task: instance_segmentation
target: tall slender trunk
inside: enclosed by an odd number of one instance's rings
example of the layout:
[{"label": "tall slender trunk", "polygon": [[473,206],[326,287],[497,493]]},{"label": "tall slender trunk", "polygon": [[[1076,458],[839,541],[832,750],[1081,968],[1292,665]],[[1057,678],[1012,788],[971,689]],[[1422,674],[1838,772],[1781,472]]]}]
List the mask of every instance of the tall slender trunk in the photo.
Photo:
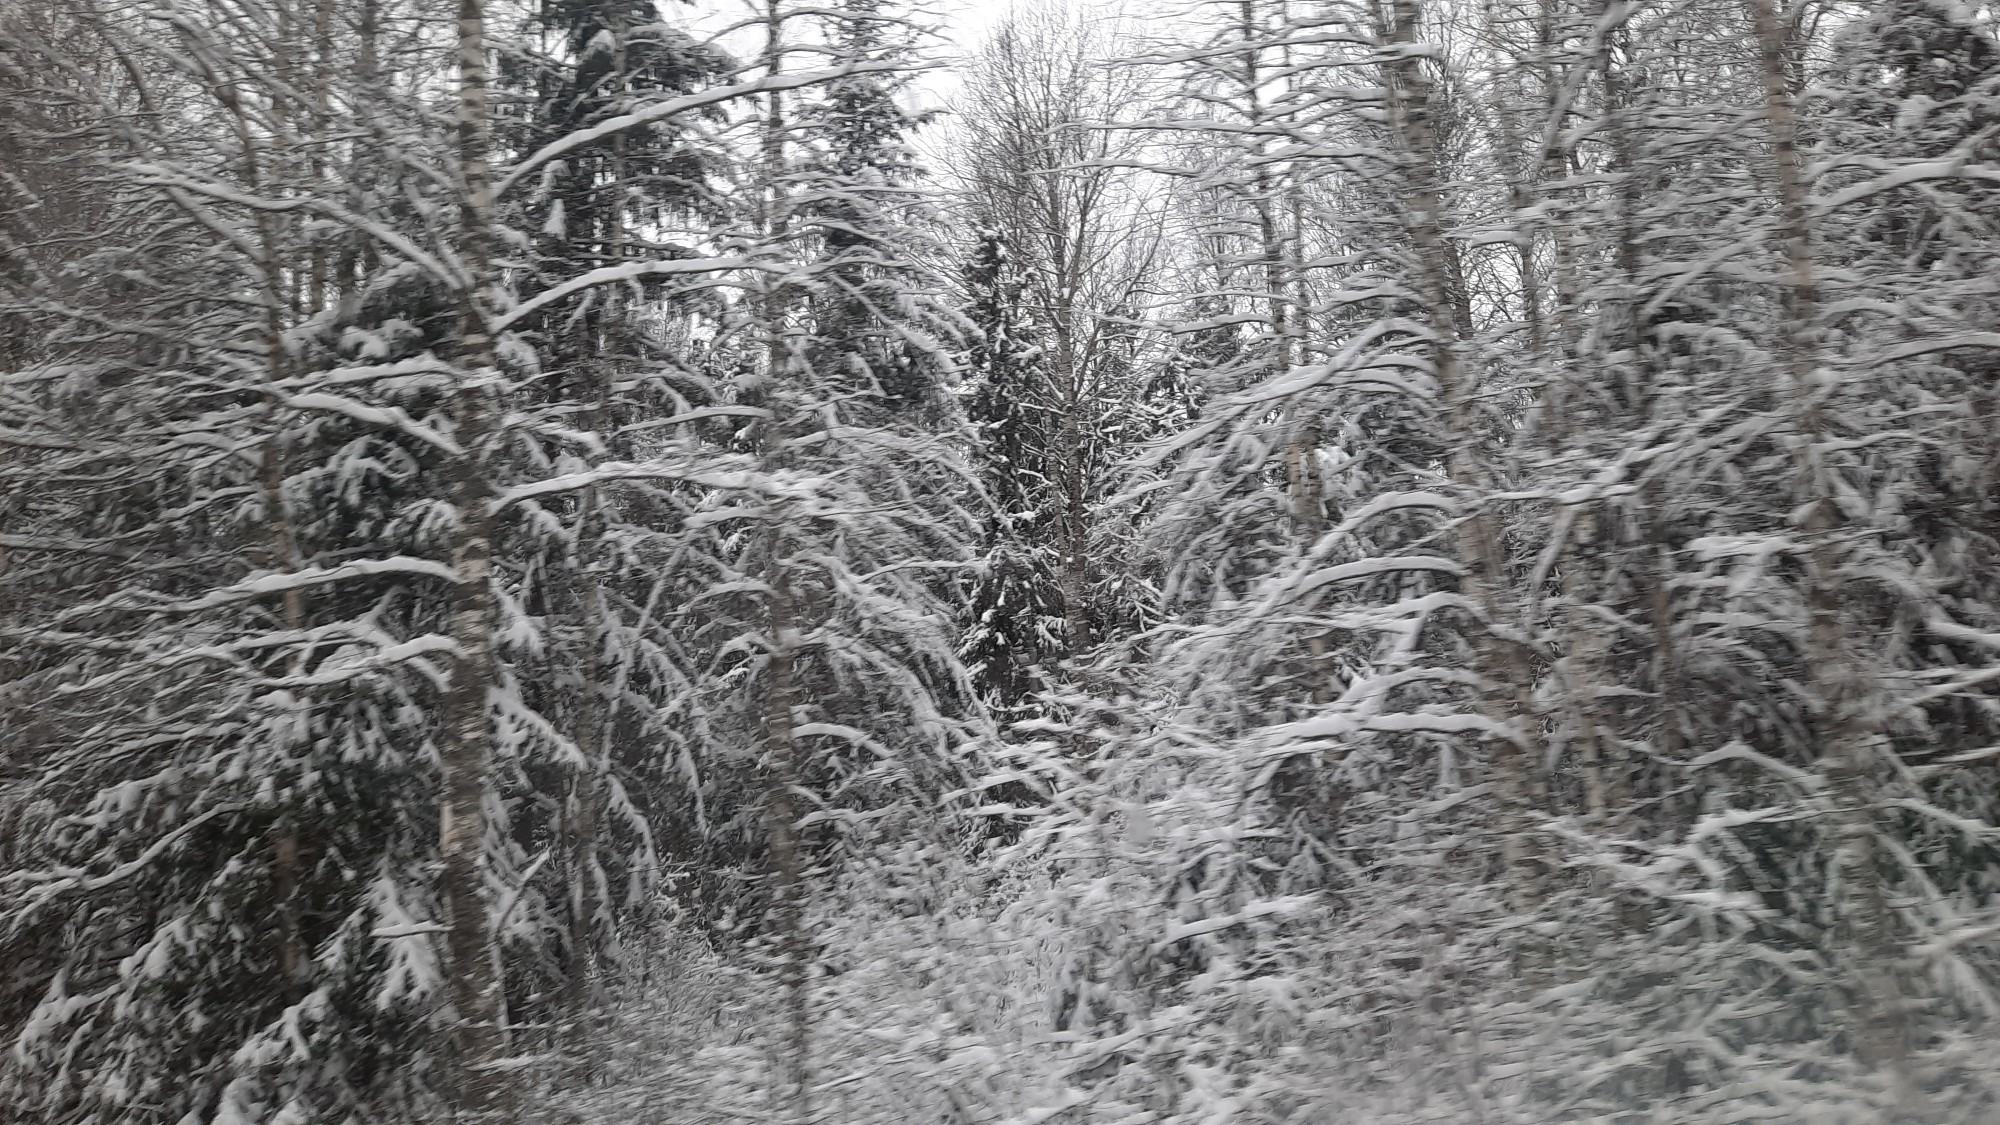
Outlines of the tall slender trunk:
[{"label": "tall slender trunk", "polygon": [[[1053,324],[1061,406],[1059,483],[1061,552],[1058,587],[1064,610],[1066,655],[1074,660],[1095,644],[1088,611],[1088,549],[1090,524],[1087,497],[1088,447],[1081,418],[1087,403],[1086,349],[1078,347],[1076,324],[1078,285],[1073,269],[1080,268],[1068,257],[1064,237],[1052,239],[1053,272],[1057,278]],[[1051,233],[1063,231],[1060,185],[1050,177]]]},{"label": "tall slender trunk", "polygon": [[[1254,145],[1251,204],[1256,215],[1273,377],[1281,377],[1304,357],[1306,295],[1303,267],[1304,204],[1295,164],[1285,170],[1282,189],[1266,161],[1267,143],[1260,138]],[[1284,455],[1290,515],[1295,533],[1303,546],[1309,549],[1325,528],[1324,485],[1319,462],[1319,417],[1310,407],[1293,407],[1286,410]],[[1266,78],[1263,65],[1265,31],[1254,0],[1238,0],[1244,113],[1253,130],[1271,121],[1262,90]],[[1305,636],[1312,703],[1323,703],[1336,694],[1325,633],[1314,631]],[[1279,72],[1290,75],[1290,47],[1280,44]],[[1280,220],[1279,199],[1282,192],[1290,229]],[[1286,9],[1281,1],[1278,8],[1278,25],[1286,26]]]},{"label": "tall slender trunk", "polygon": [[[1542,224],[1549,232],[1556,289],[1554,338],[1547,338],[1545,320],[1538,311],[1533,323],[1541,342],[1533,346],[1552,366],[1541,392],[1551,451],[1560,457],[1577,430],[1579,403],[1569,390],[1584,369],[1580,352],[1584,333],[1579,322],[1580,286],[1572,215],[1559,207],[1568,170],[1567,146],[1563,140],[1570,102],[1557,79],[1556,57],[1564,40],[1561,0],[1540,0],[1536,21],[1534,67],[1543,90],[1545,115],[1539,147],[1539,189],[1528,193],[1546,206]],[[1590,561],[1600,554],[1598,502],[1587,499],[1569,515],[1558,557],[1563,599],[1558,622],[1566,652],[1561,672],[1566,748],[1582,768],[1585,812],[1601,823],[1617,826],[1622,806],[1617,745],[1598,709],[1607,631],[1587,608],[1596,590],[1588,579]],[[1543,280],[1536,262],[1523,269],[1539,289]]]},{"label": "tall slender trunk", "polygon": [[[379,0],[359,0],[355,23],[355,80],[350,111],[360,110],[370,92],[380,88],[381,68],[378,41],[380,30]],[[373,239],[343,235],[333,266],[336,287],[346,291],[359,290],[363,277],[371,271],[378,256],[373,247]],[[358,165],[375,156],[375,147],[365,135],[356,138],[346,150],[346,158]],[[350,172],[347,176],[350,208],[362,209],[361,177]]]},{"label": "tall slender trunk", "polygon": [[[577,1031],[582,1029],[586,1013],[596,998],[592,974],[601,899],[597,856],[602,779],[608,771],[606,756],[608,712],[604,696],[602,657],[608,611],[601,540],[605,522],[602,496],[594,484],[581,494],[578,524],[579,601],[582,609],[580,683],[577,701],[575,740],[580,759],[571,777],[565,801],[564,829],[567,852],[569,930],[565,972],[565,997]],[[613,359],[600,353],[586,361],[596,377],[584,429],[602,433],[614,372]],[[592,339],[599,349],[610,348],[605,332]],[[607,308],[605,319],[608,324],[616,312]]]},{"label": "tall slender trunk", "polygon": [[1872,776],[1876,750],[1870,697],[1874,689],[1849,632],[1844,570],[1836,537],[1844,521],[1834,501],[1833,469],[1824,462],[1825,429],[1813,376],[1819,361],[1816,321],[1819,299],[1804,163],[1797,144],[1796,117],[1786,64],[1788,40],[1772,0],[1746,0],[1756,35],[1779,207],[1778,232],[1790,276],[1783,292],[1780,346],[1797,437],[1795,500],[1805,514],[1805,597],[1809,616],[1804,654],[1812,734],[1820,749],[1836,811],[1842,907],[1852,933],[1852,957],[1863,1011],[1856,1049],[1862,1063],[1887,1078],[1896,1114],[1914,1113],[1919,1096],[1911,1066],[1911,1035],[1898,976],[1902,955],[1883,887],[1876,837]]},{"label": "tall slender trunk", "polygon": [[[278,389],[287,374],[283,336],[289,311],[280,281],[284,250],[281,224],[267,209],[257,212],[256,263],[263,318],[264,377],[267,384],[266,417],[272,430],[261,444],[259,468],[271,569],[283,572],[297,571],[303,562],[284,502],[282,441],[278,435]],[[271,869],[278,924],[277,945],[283,992],[289,1001],[304,994],[306,959],[298,904],[300,844],[297,821],[287,813],[273,828]],[[245,185],[254,196],[277,187],[268,181],[262,145],[237,92],[218,83],[214,92],[230,115],[243,156]],[[304,592],[292,588],[280,595],[285,629],[296,632],[304,626]],[[305,653],[294,644],[287,658],[287,672],[294,675],[303,668]],[[282,167],[282,156],[269,162]],[[273,141],[282,145],[282,134]]]},{"label": "tall slender trunk", "polygon": [[1395,0],[1389,72],[1391,112],[1407,171],[1406,224],[1420,263],[1419,285],[1433,336],[1431,356],[1446,414],[1446,431],[1454,445],[1448,474],[1468,513],[1457,523],[1455,547],[1465,571],[1460,590],[1485,618],[1475,626],[1480,710],[1489,722],[1493,770],[1498,794],[1498,822],[1511,906],[1523,915],[1535,909],[1541,899],[1543,863],[1532,824],[1541,789],[1538,766],[1525,722],[1534,713],[1530,665],[1518,644],[1501,636],[1494,628],[1505,619],[1506,562],[1499,524],[1485,501],[1486,471],[1477,451],[1482,439],[1477,423],[1475,379],[1458,354],[1471,329],[1451,289],[1458,273],[1446,238],[1435,169],[1437,148],[1430,122],[1430,84],[1415,46],[1421,11],[1417,0]]},{"label": "tall slender trunk", "polygon": [[[1573,282],[1564,283],[1558,301],[1558,329],[1551,338],[1543,303],[1544,279],[1538,258],[1538,227],[1553,226],[1552,239],[1560,248],[1557,258],[1569,268],[1568,216],[1529,218],[1551,200],[1552,188],[1534,181],[1537,171],[1549,178],[1548,153],[1558,153],[1565,110],[1552,87],[1547,92],[1540,156],[1532,160],[1524,149],[1508,89],[1497,92],[1494,105],[1508,177],[1511,208],[1518,217],[1515,231],[1530,355],[1541,370],[1539,405],[1549,454],[1561,458],[1573,433],[1565,384],[1576,369],[1578,332],[1569,289]],[[1585,608],[1592,591],[1585,575],[1596,537],[1598,518],[1594,503],[1587,501],[1557,524],[1563,540],[1558,551],[1563,600],[1557,617],[1566,655],[1560,670],[1563,715],[1558,723],[1566,749],[1582,766],[1585,809],[1600,822],[1612,816],[1620,802],[1614,798],[1616,765],[1606,779],[1607,739],[1596,707],[1604,629]],[[1543,0],[1536,23],[1535,52],[1530,64],[1546,83],[1552,74],[1558,12],[1552,0]],[[1490,5],[1486,14],[1489,31],[1498,37],[1499,25]]]},{"label": "tall slender trunk", "polygon": [[[0,503],[0,621],[15,620],[18,611],[4,581],[11,568],[12,555],[5,543],[5,534],[8,524],[8,506]],[[0,684],[11,684],[16,674],[15,661],[11,647],[0,643]],[[10,451],[0,451],[0,463],[13,459]]]},{"label": "tall slender trunk", "polygon": [[458,519],[450,556],[455,575],[450,628],[456,651],[439,744],[441,783],[439,891],[448,925],[446,973],[454,1012],[459,1111],[477,1118],[496,1118],[506,1111],[506,1082],[495,1065],[506,1049],[503,981],[491,948],[489,909],[483,886],[487,873],[485,796],[488,788],[492,742],[487,703],[496,677],[490,636],[494,608],[491,584],[492,486],[486,461],[499,421],[496,354],[487,319],[499,283],[492,248],[494,222],[489,164],[490,130],[482,0],[459,0],[457,133],[461,199],[459,256],[466,274],[460,295],[460,337],[454,350],[456,438],[462,449],[449,466],[449,498]]},{"label": "tall slender trunk", "polygon": [[[1287,237],[1279,216],[1278,197],[1281,191],[1266,159],[1267,145],[1261,138],[1255,143],[1252,173],[1252,206],[1256,216],[1266,305],[1266,319],[1271,339],[1273,376],[1282,376],[1298,359],[1297,344],[1299,335],[1293,293],[1298,271],[1293,266],[1291,250],[1295,243]],[[1321,531],[1324,521],[1323,489],[1318,469],[1317,419],[1308,411],[1296,411],[1286,419],[1286,472],[1292,518],[1302,538],[1309,542]],[[1239,0],[1238,13],[1245,117],[1254,130],[1270,122],[1262,87],[1267,80],[1263,64],[1265,30],[1255,0]],[[1295,183],[1285,195],[1294,208],[1293,238],[1300,237],[1297,210],[1300,203]]]},{"label": "tall slender trunk", "polygon": [[[784,1004],[784,1038],[780,1045],[781,1090],[774,1120],[783,1125],[806,1125],[811,1119],[809,1049],[810,1020],[809,957],[804,925],[805,884],[797,837],[797,809],[792,798],[799,771],[795,713],[798,703],[795,681],[796,622],[785,531],[788,511],[780,503],[767,513],[766,566],[766,604],[770,646],[765,687],[765,743],[769,761],[765,773],[765,825],[774,889],[771,920],[777,936],[779,984]],[[782,379],[792,367],[783,296],[768,279],[761,303],[766,335],[765,403],[773,415],[761,424],[760,452],[767,471],[783,468]],[[785,106],[780,91],[768,94],[762,151],[765,186],[761,231],[772,248],[783,248],[789,222],[783,184],[787,162]],[[766,0],[766,37],[763,61],[767,74],[778,75],[784,60],[782,0]]]},{"label": "tall slender trunk", "polygon": [[[1493,105],[1500,145],[1498,157],[1506,173],[1510,208],[1514,214],[1514,242],[1520,278],[1522,319],[1527,329],[1529,352],[1538,358],[1543,357],[1548,346],[1542,289],[1544,284],[1537,253],[1536,224],[1529,218],[1538,200],[1533,180],[1533,168],[1524,166],[1527,159],[1510,89],[1496,88]],[[1498,37],[1490,8],[1487,15],[1489,34]],[[1557,423],[1558,419],[1550,418],[1547,424]]]},{"label": "tall slender trunk", "polygon": [[[322,138],[331,130],[332,122],[330,85],[333,71],[333,16],[334,0],[315,0],[313,29],[313,121]],[[326,309],[331,291],[338,286],[338,278],[329,279],[330,263],[328,249],[321,238],[315,236],[310,253],[309,311],[316,314]],[[311,150],[309,190],[316,193],[324,190],[327,183],[327,155],[323,140]]]},{"label": "tall slender trunk", "polygon": [[[599,907],[597,855],[599,788],[603,765],[603,720],[601,646],[603,642],[604,592],[598,575],[586,572],[583,581],[584,612],[582,666],[576,730],[577,747],[582,759],[571,778],[565,824],[569,854],[569,937],[565,969],[567,1002],[572,1015],[580,1021],[595,997],[591,974],[596,938],[595,929]],[[586,509],[592,506],[593,497],[585,495]]]},{"label": "tall slender trunk", "polygon": [[1570,112],[1554,60],[1560,44],[1559,0],[1541,0],[1536,26],[1537,48],[1536,66],[1546,98],[1547,116],[1540,148],[1540,193],[1545,204],[1552,250],[1556,296],[1555,310],[1562,352],[1572,360],[1550,388],[1550,408],[1556,440],[1563,441],[1574,423],[1576,407],[1570,395],[1578,374],[1573,360],[1584,336],[1579,313],[1582,304],[1572,216],[1567,211],[1569,168],[1569,150],[1564,138],[1564,124]]},{"label": "tall slender trunk", "polygon": [[[607,600],[597,541],[603,530],[603,500],[596,485],[583,491],[579,526],[584,642],[576,741],[583,760],[570,785],[568,822],[570,853],[570,933],[566,971],[569,1008],[579,1020],[594,997],[590,977],[600,900],[596,857],[601,780],[608,768],[604,760],[607,716],[603,692],[602,649],[607,618]],[[616,288],[605,290],[598,331],[590,341],[598,352],[589,361],[596,377],[584,426],[603,440],[622,337]],[[612,157],[609,265],[624,261],[625,134],[621,131],[613,136]],[[629,92],[627,32],[622,11],[613,19],[613,73],[621,99]]]},{"label": "tall slender trunk", "polygon": [[785,1004],[785,1027],[782,1104],[777,1119],[790,1125],[803,1125],[812,1119],[809,1097],[810,998],[808,992],[809,953],[804,930],[804,883],[796,831],[797,813],[792,794],[799,768],[795,730],[794,654],[796,635],[792,589],[785,559],[786,544],[782,526],[786,515],[781,508],[771,514],[766,576],[771,644],[768,684],[766,690],[766,743],[771,758],[767,773],[767,832],[775,887],[773,923],[778,935],[779,981]]},{"label": "tall slender trunk", "polygon": [[[1621,828],[1627,802],[1624,753],[1613,732],[1616,725],[1599,713],[1598,686],[1605,679],[1604,656],[1609,644],[1606,627],[1588,608],[1597,591],[1587,579],[1588,560],[1608,554],[1600,537],[1600,501],[1586,498],[1574,515],[1574,531],[1563,550],[1567,692],[1572,716],[1572,734],[1585,776],[1587,812],[1606,827]],[[1643,363],[1644,350],[1638,314],[1640,309],[1635,158],[1631,150],[1622,92],[1607,30],[1596,59],[1603,86],[1605,129],[1612,139],[1613,154],[1610,169],[1617,178],[1618,224],[1618,259],[1622,272],[1620,299],[1627,310],[1630,332],[1626,343],[1633,366]],[[1545,65],[1554,70],[1547,54],[1554,44],[1554,12],[1551,0],[1544,0],[1542,32]],[[1578,336],[1572,327],[1564,331],[1563,362],[1573,368],[1579,366]],[[1629,394],[1620,405],[1628,413],[1637,408]],[[1612,17],[1607,9],[1599,12],[1599,27]],[[1575,309],[1566,302],[1566,315],[1574,319]],[[1560,121],[1554,121],[1551,132],[1560,132]],[[1557,220],[1566,232],[1570,221]]]},{"label": "tall slender trunk", "polygon": [[[298,821],[288,813],[279,818],[273,843],[273,879],[278,908],[280,970],[288,1000],[296,1000],[305,993],[306,953],[301,924],[299,866],[301,845]],[[295,572],[304,564],[283,497],[284,473],[280,437],[274,432],[266,437],[261,452],[261,473],[274,568],[283,572]],[[287,631],[296,633],[305,627],[304,591],[293,587],[282,594],[283,618]],[[309,654],[296,639],[288,651],[286,673],[295,676],[304,669]],[[269,358],[269,376],[275,383],[281,372],[281,356],[274,347]]]}]

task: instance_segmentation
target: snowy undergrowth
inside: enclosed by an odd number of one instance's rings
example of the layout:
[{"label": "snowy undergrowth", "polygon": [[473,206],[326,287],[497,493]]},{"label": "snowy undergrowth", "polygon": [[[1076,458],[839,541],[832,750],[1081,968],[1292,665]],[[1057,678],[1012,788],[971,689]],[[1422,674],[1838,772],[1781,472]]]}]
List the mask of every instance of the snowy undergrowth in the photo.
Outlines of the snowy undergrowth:
[{"label": "snowy undergrowth", "polygon": [[[1572,828],[1571,873],[1533,918],[1516,915],[1480,881],[1464,849],[1406,833],[1401,852],[1317,894],[1257,897],[1246,856],[1185,792],[1177,800],[1131,801],[969,858],[959,848],[911,845],[820,880],[809,919],[815,958],[809,1017],[812,1120],[830,1123],[932,1121],[985,1125],[1289,1122],[1342,1125],[1587,1122],[1633,1125],[1988,1120],[2000,1073],[1977,1047],[1980,1020],[1938,956],[1908,976],[1911,1006],[1926,1014],[1913,1043],[1921,1080],[1897,1119],[1884,1076],[1857,1065],[1847,1048],[1857,1017],[1852,968],[1835,948],[1800,942],[1769,909],[1709,884],[1721,866],[1676,862],[1693,848],[1658,848],[1644,860],[1609,869]],[[789,1016],[758,957],[668,930],[642,979],[629,982],[541,1093],[537,1121],[595,1123],[768,1121]]]}]

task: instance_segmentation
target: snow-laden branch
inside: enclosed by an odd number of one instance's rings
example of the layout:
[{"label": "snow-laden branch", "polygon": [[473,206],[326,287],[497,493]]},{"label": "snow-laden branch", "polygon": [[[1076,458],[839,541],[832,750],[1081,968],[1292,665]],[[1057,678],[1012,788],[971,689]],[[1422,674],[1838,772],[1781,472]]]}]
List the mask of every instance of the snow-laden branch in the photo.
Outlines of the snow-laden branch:
[{"label": "snow-laden branch", "polygon": [[1939,807],[1931,802],[1910,798],[1891,798],[1882,802],[1885,807],[1903,810],[1957,831],[1970,840],[1986,844],[2000,839],[2000,827],[1969,818]]},{"label": "snow-laden branch", "polygon": [[1416,571],[1429,571],[1462,577],[1466,569],[1456,561],[1438,556],[1389,556],[1363,559],[1313,571],[1300,578],[1290,593],[1301,596],[1328,585],[1380,576]]},{"label": "snow-laden branch", "polygon": [[369,930],[369,936],[380,939],[394,939],[447,934],[452,928],[444,923],[434,922],[413,922],[411,923],[379,927]]},{"label": "snow-laden branch", "polygon": [[82,869],[65,867],[51,872],[22,872],[0,877],[0,886],[32,885],[20,909],[14,913],[8,930],[16,934],[29,925],[41,907],[70,891],[96,891],[120,882],[143,871],[195,831],[214,819],[241,811],[242,805],[224,804],[204,812],[156,840],[133,859],[100,874],[92,875]]},{"label": "snow-laden branch", "polygon": [[101,542],[66,538],[8,534],[0,534],[0,548],[32,552],[83,554],[120,559],[130,559],[137,554],[134,550]]},{"label": "snow-laden branch", "polygon": [[1971,144],[1965,144],[1953,155],[1938,159],[1910,163],[1869,180],[1809,201],[1816,215],[1822,216],[1849,204],[1916,183],[1934,180],[1966,180],[2000,184],[2000,171],[1972,164],[1973,154]]},{"label": "snow-laden branch", "polygon": [[532,153],[507,171],[495,187],[495,198],[502,198],[526,175],[569,152],[595,144],[618,133],[709,106],[756,94],[803,88],[859,74],[903,72],[912,68],[905,62],[873,62],[788,74],[768,75],[749,81],[716,88],[660,102],[570,133]]},{"label": "snow-laden branch", "polygon": [[[402,235],[365,216],[317,198],[273,199],[244,192],[207,180],[193,177],[158,165],[141,163],[133,166],[139,174],[138,182],[173,192],[181,192],[268,213],[305,211],[333,221],[370,237],[395,254],[416,265],[440,280],[455,287],[462,283],[458,273]],[[246,243],[239,243],[239,250],[254,260],[262,257],[261,252]]]},{"label": "snow-laden branch", "polygon": [[684,468],[658,463],[609,462],[588,470],[551,477],[502,491],[492,502],[493,511],[498,512],[513,504],[530,498],[584,489],[608,482],[623,480],[648,480],[686,483],[708,488],[749,490],[768,483],[768,479],[760,474],[747,471],[718,471]]},{"label": "snow-laden branch", "polygon": [[0,426],[0,444],[19,448],[38,449],[66,452],[79,452],[94,451],[92,447],[63,438],[52,437],[12,427]]},{"label": "snow-laden branch", "polygon": [[402,642],[382,647],[362,658],[331,661],[311,672],[272,678],[264,681],[270,687],[286,689],[320,687],[341,683],[387,668],[400,667],[412,668],[441,690],[449,682],[443,671],[424,658],[431,655],[456,656],[460,649],[450,637],[440,634],[426,634]]},{"label": "snow-laden branch", "polygon": [[325,372],[315,372],[310,375],[285,379],[275,385],[281,387],[320,386],[330,385],[345,386],[389,379],[401,379],[430,375],[453,376],[457,370],[430,352],[421,355],[391,362],[348,366]]},{"label": "snow-laden branch", "polygon": [[499,906],[493,913],[488,929],[489,939],[503,933],[511,915],[518,905],[524,893],[534,877],[553,854],[553,849],[545,848],[506,890]]},{"label": "snow-laden branch", "polygon": [[1094,1091],[1071,1087],[1055,1104],[1033,1108],[1005,1120],[1001,1125],[1040,1125],[1094,1099]]},{"label": "snow-laden branch", "polygon": [[621,427],[617,432],[622,435],[627,435],[715,418],[742,418],[756,420],[767,420],[773,417],[771,411],[756,407],[729,405],[697,408],[664,418],[653,419]]},{"label": "snow-laden branch", "polygon": [[856,728],[842,724],[826,722],[811,722],[796,726],[793,731],[794,737],[825,736],[841,739],[880,758],[893,758],[896,754]]},{"label": "snow-laden branch", "polygon": [[1264,918],[1286,918],[1295,916],[1312,907],[1318,900],[1316,896],[1308,894],[1284,896],[1253,903],[1237,912],[1171,925],[1153,948],[1156,956],[1174,944],[1187,938],[1204,935]]},{"label": "snow-laden branch", "polygon": [[1335,739],[1363,732],[1388,733],[1477,734],[1508,741],[1521,741],[1521,733],[1510,725],[1476,713],[1393,713],[1372,715],[1338,712],[1333,714],[1317,716],[1274,728],[1273,733],[1277,738],[1298,741]]},{"label": "snow-laden branch", "polygon": [[1945,683],[1931,686],[1909,697],[1897,701],[1897,705],[1905,710],[1920,708],[1938,700],[1957,695],[1977,687],[2000,680],[2000,666],[1989,666],[1952,679]]},{"label": "snow-laden branch", "polygon": [[358,560],[327,568],[313,567],[291,572],[271,573],[253,577],[214,591],[199,600],[178,606],[184,610],[203,610],[293,590],[301,590],[354,578],[396,574],[439,578],[454,583],[458,580],[457,572],[445,564],[408,556],[397,556],[384,559]]},{"label": "snow-laden branch", "polygon": [[1687,769],[1698,770],[1726,761],[1740,761],[1810,792],[1822,789],[1826,781],[1823,777],[1797,768],[1755,750],[1741,740],[1733,740],[1719,748],[1702,754],[1687,763]]},{"label": "snow-laden branch", "polygon": [[1334,536],[1353,534],[1376,518],[1390,512],[1414,509],[1431,509],[1448,518],[1459,514],[1459,504],[1454,500],[1438,493],[1422,491],[1398,491],[1379,494],[1344,517],[1341,523],[1327,534]]},{"label": "snow-laden branch", "polygon": [[381,407],[371,406],[346,397],[324,392],[316,392],[295,396],[279,393],[283,405],[294,409],[328,411],[341,414],[362,422],[396,430],[454,456],[463,454],[463,449],[451,438],[413,419],[400,407]]},{"label": "snow-laden branch", "polygon": [[591,270],[543,292],[495,317],[491,325],[491,331],[500,332],[547,306],[589,289],[607,285],[634,282],[645,278],[721,272],[757,268],[758,264],[747,258],[727,257],[635,262]]},{"label": "snow-laden branch", "polygon": [[1941,618],[1931,618],[1926,623],[1926,627],[1932,632],[1944,638],[1962,641],[2000,650],[2000,633],[1987,633]]},{"label": "snow-laden branch", "polygon": [[1962,348],[1977,348],[2000,349],[2000,332],[1963,332],[1949,335],[1933,336],[1892,347],[1877,355],[1867,357],[1874,362],[1890,362]]},{"label": "snow-laden branch", "polygon": [[1497,721],[1487,716],[1475,713],[1447,714],[1426,714],[1392,713],[1368,718],[1361,728],[1372,732],[1395,733],[1415,732],[1441,734],[1481,734],[1495,739],[1524,743],[1522,733],[1511,724]]}]

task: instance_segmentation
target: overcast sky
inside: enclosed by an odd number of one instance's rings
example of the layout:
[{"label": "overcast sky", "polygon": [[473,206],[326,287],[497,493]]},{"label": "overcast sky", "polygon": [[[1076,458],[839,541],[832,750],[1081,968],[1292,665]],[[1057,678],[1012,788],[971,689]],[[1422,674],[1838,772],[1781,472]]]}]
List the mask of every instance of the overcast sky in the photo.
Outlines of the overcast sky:
[{"label": "overcast sky", "polygon": [[[1065,5],[1078,9],[1109,13],[1128,6],[1121,0],[1027,0],[1024,5],[1015,0],[917,0],[939,26],[940,36],[931,49],[939,62],[953,64],[957,55],[975,50],[983,39],[1018,6]],[[716,29],[743,20],[748,13],[745,0],[693,0],[695,26]],[[942,107],[959,85],[955,66],[949,65],[926,73],[916,85],[924,107]],[[755,53],[755,39],[753,35],[729,46],[743,56]]]}]

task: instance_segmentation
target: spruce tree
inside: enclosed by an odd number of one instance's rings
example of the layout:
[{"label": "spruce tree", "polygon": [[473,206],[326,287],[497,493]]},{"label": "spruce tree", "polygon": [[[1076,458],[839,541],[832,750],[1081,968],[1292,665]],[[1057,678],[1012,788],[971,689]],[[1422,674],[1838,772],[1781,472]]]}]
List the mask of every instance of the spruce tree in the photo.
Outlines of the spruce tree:
[{"label": "spruce tree", "polygon": [[1005,236],[985,228],[966,268],[967,318],[976,333],[966,372],[972,393],[967,414],[978,430],[982,477],[994,508],[984,536],[985,559],[968,600],[971,618],[960,647],[981,686],[1003,707],[1017,706],[1036,685],[1034,668],[1062,652],[1062,602],[1056,579],[1057,561],[1048,542],[1055,493],[1049,470],[1054,411],[1038,338],[1022,307],[1021,284],[1011,265]]}]

